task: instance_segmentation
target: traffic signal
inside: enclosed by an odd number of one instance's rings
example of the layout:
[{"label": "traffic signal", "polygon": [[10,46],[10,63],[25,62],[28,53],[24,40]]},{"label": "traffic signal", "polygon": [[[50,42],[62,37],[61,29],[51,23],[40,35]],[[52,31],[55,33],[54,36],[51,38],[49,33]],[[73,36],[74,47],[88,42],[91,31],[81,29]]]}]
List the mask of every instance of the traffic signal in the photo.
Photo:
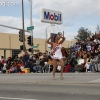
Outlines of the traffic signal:
[{"label": "traffic signal", "polygon": [[20,45],[20,50],[23,50],[23,45]]},{"label": "traffic signal", "polygon": [[31,46],[32,45],[31,40],[32,42],[31,38],[32,39],[30,35],[27,39],[29,45]]},{"label": "traffic signal", "polygon": [[22,42],[23,42],[23,30],[20,30],[19,33],[19,41]]},{"label": "traffic signal", "polygon": [[29,52],[33,52],[33,48],[29,48],[28,50]]}]

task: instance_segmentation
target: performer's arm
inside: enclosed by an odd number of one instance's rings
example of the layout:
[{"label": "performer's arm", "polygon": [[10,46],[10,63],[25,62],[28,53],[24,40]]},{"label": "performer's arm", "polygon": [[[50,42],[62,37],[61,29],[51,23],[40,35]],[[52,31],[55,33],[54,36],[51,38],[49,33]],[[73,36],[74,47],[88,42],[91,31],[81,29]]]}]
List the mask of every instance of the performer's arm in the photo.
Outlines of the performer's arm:
[{"label": "performer's arm", "polygon": [[61,44],[65,41],[66,38],[64,37],[64,33],[63,32],[63,36],[59,37],[63,39],[58,43]]},{"label": "performer's arm", "polygon": [[46,43],[47,42],[49,44],[53,45],[53,42],[50,42],[51,36],[47,39]]},{"label": "performer's arm", "polygon": [[65,41],[65,37],[60,37],[63,39],[58,43],[61,44]]}]

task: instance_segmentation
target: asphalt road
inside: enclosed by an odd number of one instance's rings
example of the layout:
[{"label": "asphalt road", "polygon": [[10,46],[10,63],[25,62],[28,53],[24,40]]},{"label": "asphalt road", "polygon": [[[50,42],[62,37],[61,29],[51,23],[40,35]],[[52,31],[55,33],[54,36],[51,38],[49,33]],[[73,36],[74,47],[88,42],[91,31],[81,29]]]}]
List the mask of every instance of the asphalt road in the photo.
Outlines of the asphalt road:
[{"label": "asphalt road", "polygon": [[60,80],[59,75],[60,74],[56,74],[57,78],[56,80],[52,80],[52,74],[50,73],[33,73],[29,74],[0,74],[0,100],[100,100],[100,74],[98,73],[70,73],[64,74],[64,80]]}]

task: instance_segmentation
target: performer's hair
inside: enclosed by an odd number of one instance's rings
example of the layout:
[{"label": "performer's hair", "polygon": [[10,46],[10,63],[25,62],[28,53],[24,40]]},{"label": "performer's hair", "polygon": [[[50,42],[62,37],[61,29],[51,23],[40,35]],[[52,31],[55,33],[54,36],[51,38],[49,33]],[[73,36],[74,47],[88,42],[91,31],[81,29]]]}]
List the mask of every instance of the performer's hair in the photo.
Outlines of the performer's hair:
[{"label": "performer's hair", "polygon": [[53,41],[54,43],[55,41],[55,37],[56,39],[57,35],[55,35]]}]

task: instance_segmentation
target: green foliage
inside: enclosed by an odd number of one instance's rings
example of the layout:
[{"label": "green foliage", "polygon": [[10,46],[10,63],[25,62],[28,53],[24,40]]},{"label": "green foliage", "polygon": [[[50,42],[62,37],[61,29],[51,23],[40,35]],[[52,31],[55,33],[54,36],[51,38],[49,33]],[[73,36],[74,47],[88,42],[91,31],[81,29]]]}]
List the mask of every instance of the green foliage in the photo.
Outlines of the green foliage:
[{"label": "green foliage", "polygon": [[81,27],[80,29],[79,27],[78,34],[75,38],[75,39],[80,40],[78,41],[85,40],[88,36],[89,38],[92,34],[90,30],[87,29],[89,28],[85,28]]},{"label": "green foliage", "polygon": [[96,28],[96,33],[99,34],[100,34],[100,26],[98,24]]}]

